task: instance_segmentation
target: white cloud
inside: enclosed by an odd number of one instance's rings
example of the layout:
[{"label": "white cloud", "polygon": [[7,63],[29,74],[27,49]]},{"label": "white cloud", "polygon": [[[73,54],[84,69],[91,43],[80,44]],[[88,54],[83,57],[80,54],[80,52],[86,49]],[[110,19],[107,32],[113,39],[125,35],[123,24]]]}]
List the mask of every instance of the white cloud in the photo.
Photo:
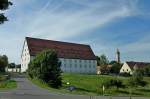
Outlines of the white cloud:
[{"label": "white cloud", "polygon": [[[40,8],[36,8],[37,6],[34,7],[34,3],[39,1],[35,0],[13,0],[14,5],[11,9],[7,11],[10,16],[10,22],[4,24],[3,29],[0,28],[0,33],[6,33],[7,35],[10,34],[9,36],[10,37],[14,37],[14,40],[10,39],[10,41],[5,40],[9,37],[7,37],[0,37],[0,38],[5,38],[0,40],[0,42],[3,41],[7,42],[1,45],[8,50],[2,52],[6,52],[10,56],[12,60],[11,61],[17,60],[18,63],[20,57],[19,57],[24,37],[27,36],[39,37],[43,38],[54,39],[63,40],[72,37],[80,36],[79,35],[88,33],[89,31],[98,27],[100,28],[109,23],[120,18],[121,18],[133,15],[133,10],[134,12],[136,8],[136,4],[134,1],[130,0],[115,0],[107,2],[106,0],[102,0],[93,2],[88,2],[84,0],[64,0],[63,2],[59,2],[54,4],[53,3],[54,0],[47,1],[44,6],[40,6]],[[67,2],[72,2],[72,4],[80,4],[78,5],[85,8],[82,9],[72,10],[68,7],[69,8],[63,8]],[[12,48],[14,52],[12,52],[11,47],[8,43],[10,42],[14,43]],[[30,11],[33,10],[28,9],[31,5],[34,9],[35,7],[34,11]],[[23,9],[25,5],[26,9]],[[9,33],[11,32],[12,34]]]},{"label": "white cloud", "polygon": [[146,35],[146,36],[135,42],[122,46],[122,48],[124,51],[124,53],[134,53],[148,51],[150,50],[150,42],[149,44],[150,40],[150,35]]},{"label": "white cloud", "polygon": [[[113,4],[104,2],[104,3],[100,4],[102,3],[97,4],[95,3],[96,5],[96,7],[93,6],[84,10],[80,10],[77,12],[67,12],[67,10],[63,12],[55,13],[54,11],[52,12],[47,9],[44,11],[40,13],[39,13],[35,16],[30,16],[31,22],[29,23],[27,28],[29,33],[29,36],[33,36],[46,38],[53,39],[59,39],[66,38],[79,35],[82,33],[87,33],[88,31],[97,27],[100,27],[104,25],[109,22],[121,17],[130,16],[132,13],[129,12],[133,9],[130,9],[126,3],[119,5],[119,4],[114,6],[113,2],[111,3]],[[99,5],[100,7],[101,5],[100,10],[97,6]],[[101,6],[104,4],[106,6]],[[104,10],[101,10],[102,9]]]}]

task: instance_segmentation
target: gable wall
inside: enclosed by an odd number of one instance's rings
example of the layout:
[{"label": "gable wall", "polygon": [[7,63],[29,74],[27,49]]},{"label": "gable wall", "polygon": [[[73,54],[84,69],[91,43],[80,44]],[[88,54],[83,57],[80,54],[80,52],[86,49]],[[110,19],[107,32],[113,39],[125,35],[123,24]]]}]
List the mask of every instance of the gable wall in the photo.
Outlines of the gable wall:
[{"label": "gable wall", "polygon": [[21,61],[21,72],[25,72],[27,70],[29,62],[30,62],[30,57],[29,50],[27,44],[27,42],[25,40],[22,52]]},{"label": "gable wall", "polygon": [[120,73],[128,73],[132,74],[132,70],[131,69],[126,62],[125,62],[120,70]]}]

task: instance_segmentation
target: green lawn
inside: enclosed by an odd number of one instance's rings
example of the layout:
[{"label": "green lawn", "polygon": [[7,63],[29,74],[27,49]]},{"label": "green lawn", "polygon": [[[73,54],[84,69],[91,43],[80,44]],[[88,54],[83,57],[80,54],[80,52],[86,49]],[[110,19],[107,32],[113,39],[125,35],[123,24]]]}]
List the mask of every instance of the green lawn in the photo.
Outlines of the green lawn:
[{"label": "green lawn", "polygon": [[4,90],[16,88],[17,86],[16,81],[12,80],[8,80],[6,81],[0,82],[0,90]]},{"label": "green lawn", "polygon": [[[63,85],[60,89],[56,89],[48,87],[48,85],[41,81],[33,79],[31,81],[39,86],[43,87],[44,88],[48,89],[52,92],[63,93],[75,94],[86,95],[100,95],[104,94],[102,92],[102,88],[101,86],[102,82],[108,79],[115,78],[116,76],[99,75],[90,75],[78,74],[74,74],[64,73],[63,76]],[[139,88],[133,89],[133,95],[136,96],[150,96],[150,79],[149,77],[145,77],[147,78],[143,78],[149,83],[146,87],[142,88]],[[125,96],[129,95],[129,88],[127,88],[116,90],[116,88],[111,88],[113,89],[106,89],[105,91],[105,95],[117,95],[115,96],[121,95]],[[65,83],[69,82],[70,84],[71,85],[76,86],[76,90],[72,92],[70,92],[67,90],[67,86],[69,86]],[[128,80],[128,78],[126,77],[119,77],[117,78],[123,80],[123,83],[126,84]]]},{"label": "green lawn", "polygon": [[12,80],[10,80],[10,76],[6,76],[6,74],[0,74],[0,90],[4,90],[16,88],[17,86],[16,81]]}]

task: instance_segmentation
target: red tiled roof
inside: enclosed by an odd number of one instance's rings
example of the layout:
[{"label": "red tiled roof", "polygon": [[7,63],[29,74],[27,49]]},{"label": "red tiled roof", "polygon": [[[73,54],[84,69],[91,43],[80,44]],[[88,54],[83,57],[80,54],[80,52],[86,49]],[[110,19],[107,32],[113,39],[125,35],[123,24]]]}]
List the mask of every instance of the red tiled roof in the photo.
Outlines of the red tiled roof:
[{"label": "red tiled roof", "polygon": [[139,68],[142,68],[147,66],[150,65],[150,63],[146,62],[135,62],[131,61],[129,62],[125,62],[127,63],[129,67],[133,69],[135,65],[136,66]]},{"label": "red tiled roof", "polygon": [[90,46],[88,45],[79,44],[71,43],[56,41],[41,39],[36,38],[26,37],[27,44],[29,49],[29,52],[31,56],[34,56],[40,52],[46,49],[52,49],[56,51],[58,55],[59,58],[76,59],[81,59],[90,60],[94,60],[96,59],[94,54]]}]

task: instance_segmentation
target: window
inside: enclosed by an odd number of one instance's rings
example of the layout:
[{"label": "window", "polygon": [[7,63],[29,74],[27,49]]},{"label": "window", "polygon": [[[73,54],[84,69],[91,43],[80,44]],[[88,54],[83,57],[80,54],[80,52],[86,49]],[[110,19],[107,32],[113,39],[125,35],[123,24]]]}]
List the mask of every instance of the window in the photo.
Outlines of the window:
[{"label": "window", "polygon": [[75,61],[74,59],[75,63],[77,62],[76,58]]},{"label": "window", "polygon": [[81,60],[78,61],[81,63]]},{"label": "window", "polygon": [[77,68],[77,65],[75,63],[75,68]]},{"label": "window", "polygon": [[91,60],[89,60],[89,65],[91,62]]},{"label": "window", "polygon": [[70,62],[73,63],[73,59],[70,59]]},{"label": "window", "polygon": [[66,62],[65,58],[64,60],[64,64]]},{"label": "window", "polygon": [[72,66],[72,63],[70,63],[70,66]]},{"label": "window", "polygon": [[89,65],[89,68],[91,68],[91,65]]},{"label": "window", "polygon": [[128,69],[127,70],[128,72]]},{"label": "window", "polygon": [[80,69],[82,67],[80,63]]},{"label": "window", "polygon": [[84,60],[85,65],[86,64],[86,60]]},{"label": "window", "polygon": [[63,65],[64,69],[66,66],[66,64],[64,62]]},{"label": "window", "polygon": [[123,70],[124,72],[124,69]]}]

